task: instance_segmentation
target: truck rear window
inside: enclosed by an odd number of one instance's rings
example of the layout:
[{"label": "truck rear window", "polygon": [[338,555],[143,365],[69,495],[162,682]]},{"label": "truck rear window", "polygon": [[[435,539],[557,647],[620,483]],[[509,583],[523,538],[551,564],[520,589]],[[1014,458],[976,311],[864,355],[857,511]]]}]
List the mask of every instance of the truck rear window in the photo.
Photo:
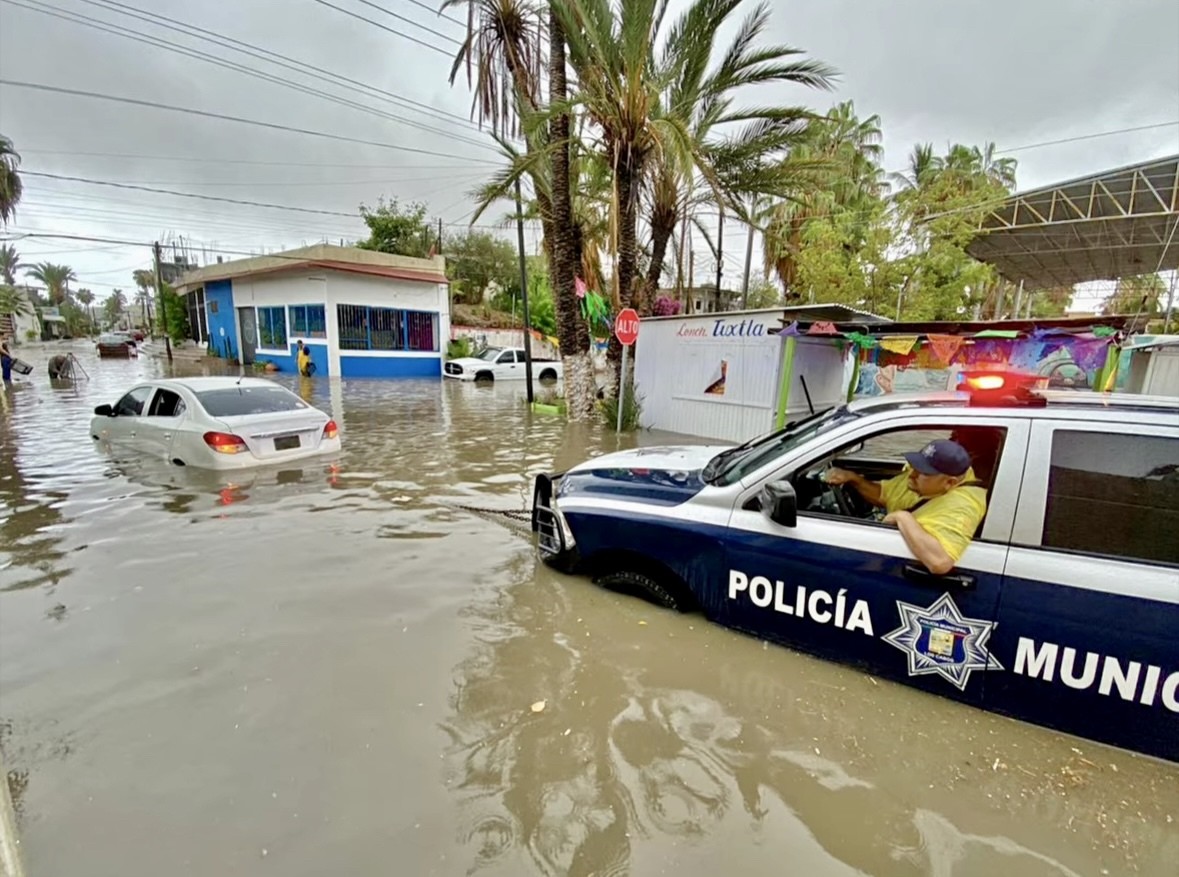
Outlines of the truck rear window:
[{"label": "truck rear window", "polygon": [[196,397],[211,417],[227,417],[301,410],[309,407],[298,396],[280,387],[237,387],[200,392]]}]

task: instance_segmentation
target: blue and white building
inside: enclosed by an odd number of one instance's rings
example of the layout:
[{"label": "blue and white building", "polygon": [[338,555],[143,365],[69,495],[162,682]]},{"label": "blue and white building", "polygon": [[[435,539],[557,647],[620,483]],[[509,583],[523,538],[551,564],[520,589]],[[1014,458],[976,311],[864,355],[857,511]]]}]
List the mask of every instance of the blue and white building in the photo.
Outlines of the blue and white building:
[{"label": "blue and white building", "polygon": [[350,247],[318,245],[276,254],[213,264],[185,274],[176,285],[177,291],[201,303],[207,320],[208,344],[213,354],[239,363],[274,362],[282,372],[296,372],[295,356],[299,339],[309,348],[318,376],[361,377],[441,377],[446,340],[450,337],[449,298],[444,259],[402,257]]}]

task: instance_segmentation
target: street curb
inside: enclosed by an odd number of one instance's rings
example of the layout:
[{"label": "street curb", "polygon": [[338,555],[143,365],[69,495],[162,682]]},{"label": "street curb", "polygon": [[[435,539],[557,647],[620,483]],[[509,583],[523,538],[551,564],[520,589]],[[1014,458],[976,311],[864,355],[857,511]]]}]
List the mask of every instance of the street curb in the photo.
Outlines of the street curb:
[{"label": "street curb", "polygon": [[7,772],[4,766],[2,753],[0,753],[0,877],[26,877],[20,855],[15,813],[10,795]]}]

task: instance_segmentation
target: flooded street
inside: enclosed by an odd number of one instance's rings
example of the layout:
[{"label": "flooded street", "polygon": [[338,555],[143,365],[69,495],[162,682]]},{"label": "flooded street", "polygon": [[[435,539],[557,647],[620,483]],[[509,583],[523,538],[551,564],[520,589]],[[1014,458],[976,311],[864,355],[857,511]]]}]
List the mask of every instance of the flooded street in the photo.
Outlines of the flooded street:
[{"label": "flooded street", "polygon": [[[522,387],[276,377],[338,421],[345,445],[340,461],[221,477],[154,463],[111,460],[91,444],[87,429],[94,405],[113,402],[136,379],[165,373],[166,363],[152,359],[98,362],[82,343],[73,347],[91,379],[51,387],[44,367],[50,348],[28,354],[38,371],[0,396],[0,739],[17,804],[25,864],[30,876],[155,877],[162,875],[657,875],[774,874],[962,877],[1133,874],[1175,877],[1179,860],[1179,768],[985,713],[610,593],[544,568],[519,521],[459,507],[524,510],[534,475],[621,446],[614,434],[528,413]],[[639,434],[644,445],[668,436]]]}]

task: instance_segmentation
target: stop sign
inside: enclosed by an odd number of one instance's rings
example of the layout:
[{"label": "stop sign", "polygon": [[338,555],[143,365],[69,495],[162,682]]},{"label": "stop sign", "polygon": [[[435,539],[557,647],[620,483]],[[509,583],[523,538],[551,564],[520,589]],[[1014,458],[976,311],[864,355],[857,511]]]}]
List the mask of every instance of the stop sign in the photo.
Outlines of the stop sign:
[{"label": "stop sign", "polygon": [[633,345],[638,337],[640,320],[636,311],[631,308],[626,308],[619,313],[615,321],[615,334],[621,344],[625,346]]}]

